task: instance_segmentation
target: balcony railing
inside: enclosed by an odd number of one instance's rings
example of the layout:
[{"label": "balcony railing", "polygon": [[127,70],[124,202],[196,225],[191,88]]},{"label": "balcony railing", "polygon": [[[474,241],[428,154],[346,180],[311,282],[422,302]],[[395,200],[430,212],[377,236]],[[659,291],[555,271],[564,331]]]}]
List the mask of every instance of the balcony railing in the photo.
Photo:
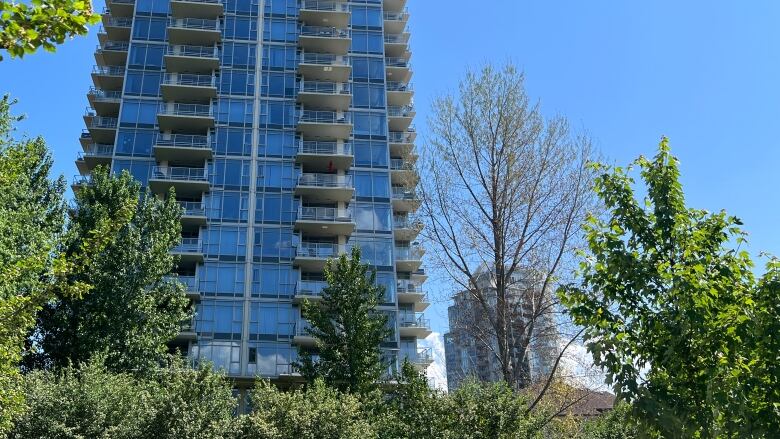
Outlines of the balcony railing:
[{"label": "balcony railing", "polygon": [[91,182],[91,175],[77,175],[73,177],[73,185],[76,186],[89,185]]},{"label": "balcony railing", "polygon": [[124,76],[125,68],[120,66],[104,66],[94,65],[92,72],[94,74],[108,76]]},{"label": "balcony railing", "polygon": [[330,141],[300,141],[298,151],[299,154],[326,155],[352,155],[352,147],[351,143],[341,143]]},{"label": "balcony railing", "polygon": [[409,14],[406,10],[401,12],[385,12],[382,18],[386,21],[404,21],[408,20],[409,16]]},{"label": "balcony railing", "polygon": [[316,37],[331,38],[350,38],[350,33],[348,29],[342,29],[333,27],[317,26],[301,26],[299,33],[300,36]]},{"label": "balcony railing", "polygon": [[178,46],[168,46],[166,53],[167,55],[192,57],[207,58],[218,58],[217,46],[207,46],[185,45],[180,45]]},{"label": "balcony railing", "polygon": [[336,55],[323,53],[309,52],[304,52],[300,58],[300,62],[306,64],[329,65],[340,65],[344,66],[348,65],[348,57],[340,57]]},{"label": "balcony railing", "polygon": [[194,104],[174,103],[173,105],[162,103],[159,107],[158,115],[159,114],[178,116],[209,117],[213,116],[211,105],[201,104]]},{"label": "balcony railing", "polygon": [[408,59],[399,57],[385,57],[385,63],[387,67],[393,67],[408,68],[410,67],[410,63]]},{"label": "balcony railing", "polygon": [[396,289],[397,293],[422,293],[422,284],[408,280],[399,280],[396,285]]},{"label": "balcony railing", "polygon": [[327,281],[306,281],[302,280],[297,282],[296,287],[296,294],[300,295],[311,296],[322,296],[322,290],[328,286]]},{"label": "balcony railing", "polygon": [[105,26],[116,27],[126,27],[128,28],[132,26],[132,18],[128,17],[114,17],[110,16],[106,17],[104,22]]},{"label": "balcony railing", "polygon": [[112,157],[114,149],[114,145],[110,144],[100,144],[94,143],[82,152],[84,153],[79,153],[80,158],[87,157]]},{"label": "balcony railing", "polygon": [[412,91],[413,87],[411,83],[395,82],[387,82],[387,90],[395,92],[403,92]]},{"label": "balcony railing", "polygon": [[208,136],[202,135],[172,134],[168,138],[164,138],[161,134],[157,134],[154,143],[155,145],[160,146],[184,148],[195,148],[206,149],[210,148],[210,144]]},{"label": "balcony railing", "polygon": [[167,167],[155,166],[152,170],[152,178],[168,180],[193,181],[207,181],[206,168],[182,167]]},{"label": "balcony railing", "polygon": [[310,110],[302,110],[299,114],[299,123],[317,123],[340,124],[347,124],[351,123],[351,118],[349,113],[340,113],[332,111]]},{"label": "balcony railing", "polygon": [[338,244],[324,243],[319,243],[301,242],[296,251],[296,255],[300,257],[322,259],[333,258],[339,254],[339,248]]},{"label": "balcony railing", "polygon": [[350,210],[346,209],[341,209],[330,207],[306,207],[300,206],[298,214],[298,219],[301,220],[315,221],[334,222],[348,222],[352,220],[352,214]]},{"label": "balcony railing", "polygon": [[399,326],[404,327],[430,328],[430,320],[426,318],[423,313],[399,312]]},{"label": "balcony railing", "polygon": [[413,106],[409,105],[403,106],[389,106],[387,110],[388,110],[388,117],[413,117],[415,112]]},{"label": "balcony railing", "polygon": [[423,249],[419,246],[398,247],[398,245],[395,249],[395,255],[397,260],[402,260],[406,261],[413,260],[418,260],[422,259],[424,253]]},{"label": "balcony railing", "polygon": [[415,191],[412,189],[401,187],[397,187],[393,186],[392,189],[392,198],[400,200],[414,200],[418,199]]},{"label": "balcony railing", "polygon": [[412,220],[406,216],[393,216],[393,224],[394,228],[399,229],[415,229],[422,228],[423,225],[421,221],[417,220]]},{"label": "balcony railing", "polygon": [[179,74],[166,74],[166,75],[162,83],[166,85],[188,86],[199,87],[214,87],[216,83],[216,77],[213,75],[207,75],[184,73]]},{"label": "balcony railing", "polygon": [[390,160],[390,170],[414,170],[414,164],[410,162],[403,159],[398,159],[394,158]]},{"label": "balcony railing", "polygon": [[185,290],[190,292],[194,292],[198,291],[198,278],[195,276],[191,276],[179,275],[177,276],[165,276],[164,279],[170,281],[177,281],[185,285]]},{"label": "balcony railing", "polygon": [[412,136],[410,132],[391,131],[389,134],[389,139],[390,143],[413,143]]},{"label": "balcony railing", "polygon": [[201,242],[199,238],[182,238],[181,243],[173,247],[172,251],[176,253],[201,253],[202,249]]},{"label": "balcony railing", "polygon": [[127,51],[129,48],[129,43],[121,41],[107,41],[102,44],[97,46],[97,52],[104,51]]},{"label": "balcony railing", "polygon": [[301,4],[301,9],[310,10],[324,11],[329,12],[348,12],[349,10],[348,5],[343,2],[328,1],[318,0],[304,0]]},{"label": "balcony railing", "polygon": [[410,362],[418,364],[425,364],[429,363],[433,361],[432,352],[432,348],[419,348],[413,355],[408,357]]},{"label": "balcony railing", "polygon": [[184,215],[191,216],[201,216],[205,215],[205,210],[204,206],[202,202],[183,201],[179,201],[178,204],[182,207]]},{"label": "balcony railing", "polygon": [[223,0],[179,0],[182,1],[197,3],[212,4],[213,4],[217,5],[223,2],[221,1]]},{"label": "balcony railing", "polygon": [[219,31],[219,20],[195,18],[171,18],[169,21],[169,27],[187,29],[200,30]]},{"label": "balcony railing", "polygon": [[309,93],[332,94],[351,94],[351,88],[349,83],[328,82],[318,81],[300,81],[299,92]]},{"label": "balcony railing", "polygon": [[111,101],[121,99],[122,93],[121,91],[109,91],[101,89],[94,87],[90,87],[88,94],[93,100],[104,101]]},{"label": "balcony railing", "polygon": [[118,118],[89,115],[90,119],[87,124],[88,128],[96,128],[113,129],[117,128]]},{"label": "balcony railing", "polygon": [[298,178],[298,186],[311,186],[329,188],[353,188],[352,175],[340,175],[313,173],[304,173]]},{"label": "balcony railing", "polygon": [[384,43],[397,44],[404,44],[408,43],[411,34],[405,33],[400,34],[385,34],[384,39]]}]

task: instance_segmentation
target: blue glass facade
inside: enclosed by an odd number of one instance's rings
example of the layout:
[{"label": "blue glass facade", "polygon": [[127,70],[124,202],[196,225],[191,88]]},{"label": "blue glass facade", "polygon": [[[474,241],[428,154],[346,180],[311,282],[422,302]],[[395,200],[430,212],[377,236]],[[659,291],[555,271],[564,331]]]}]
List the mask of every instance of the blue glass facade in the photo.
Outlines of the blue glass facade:
[{"label": "blue glass facade", "polygon": [[162,198],[172,186],[185,211],[178,274],[186,284],[197,311],[195,319],[174,342],[194,359],[207,359],[237,378],[259,375],[273,378],[295,374],[290,365],[296,359],[297,347],[314,348],[300,315],[299,302],[304,298],[315,300],[324,286],[322,271],[326,259],[360,246],[364,259],[377,269],[377,281],[386,287],[386,298],[380,309],[389,315],[394,335],[383,343],[390,369],[405,357],[425,368],[431,358],[417,347],[417,339],[431,332],[421,312],[427,305],[422,288],[421,249],[414,243],[421,226],[409,217],[420,204],[415,195],[413,106],[404,0],[323,1],[306,0],[108,0],[93,75],[95,86],[88,95],[92,107],[85,116],[87,127],[80,138],[84,151],[77,162],[81,175],[75,184],[87,182],[89,173],[96,165],[108,165],[113,172],[127,171]]}]

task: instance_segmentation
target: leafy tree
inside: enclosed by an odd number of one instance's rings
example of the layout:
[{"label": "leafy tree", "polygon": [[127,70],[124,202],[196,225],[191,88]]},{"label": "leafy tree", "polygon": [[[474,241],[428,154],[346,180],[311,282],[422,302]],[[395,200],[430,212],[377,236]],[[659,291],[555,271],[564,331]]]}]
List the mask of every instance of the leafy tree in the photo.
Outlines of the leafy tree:
[{"label": "leafy tree", "polygon": [[180,208],[171,197],[164,201],[141,193],[140,185],[127,173],[112,178],[104,168],[92,173],[91,184],[78,190],[67,236],[63,245],[66,258],[74,256],[93,233],[108,222],[118,227],[113,241],[72,277],[93,287],[89,294],[79,300],[60,295],[40,312],[35,337],[41,351],[31,360],[36,367],[58,367],[85,362],[97,353],[106,352],[106,365],[112,370],[141,370],[157,366],[167,353],[166,343],[176,337],[182,322],[191,316],[182,284],[164,279],[174,268],[174,259],[169,250],[180,240]]},{"label": "leafy tree", "polygon": [[42,46],[47,52],[56,50],[55,44],[61,44],[68,38],[78,35],[85,35],[88,31],[87,25],[98,23],[101,15],[94,13],[90,0],[33,0],[29,2],[20,2],[1,0],[0,5],[0,49],[5,49],[14,57],[22,57],[26,54],[33,52]]},{"label": "leafy tree", "polygon": [[343,391],[365,393],[377,387],[384,368],[379,344],[391,334],[387,324],[387,316],[376,311],[376,307],[382,300],[385,290],[375,284],[375,273],[360,261],[360,249],[355,245],[349,259],[345,254],[327,262],[324,272],[328,286],[322,291],[322,300],[317,303],[303,302],[301,315],[312,324],[306,331],[316,338],[319,358],[315,361],[311,352],[302,349],[297,367],[310,384],[317,378],[322,378],[326,384]]},{"label": "leafy tree", "polygon": [[646,430],[641,432],[635,420],[631,418],[631,408],[628,404],[620,403],[615,406],[613,410],[595,419],[586,421],[582,424],[582,433],[579,437],[583,439],[633,439],[643,437],[655,437],[652,433]]},{"label": "leafy tree", "polygon": [[[732,248],[745,242],[740,220],[723,212],[713,213],[686,207],[679,176],[679,167],[664,137],[654,159],[639,157],[628,170],[596,165],[595,191],[606,207],[605,218],[590,217],[585,227],[589,252],[581,264],[582,284],[563,287],[559,293],[577,324],[584,326],[588,348],[598,366],[603,367],[619,399],[631,402],[635,416],[664,437],[768,437],[780,430],[778,395],[776,321],[780,304],[776,261],[771,263],[769,273],[757,284],[753,274],[753,264],[747,252]],[[647,188],[647,199],[642,204],[633,193],[635,182],[628,172],[636,165]]]},{"label": "leafy tree", "polygon": [[120,438],[124,439],[189,438],[219,439],[232,437],[233,413],[237,405],[228,379],[206,367],[194,370],[179,360],[171,360],[167,367],[156,370],[144,378],[134,374],[109,372],[103,364],[104,357],[98,356],[94,360],[76,368],[71,366],[55,371],[34,371],[25,377],[24,387],[29,407],[22,415],[18,416],[9,438],[30,439],[41,438]]}]

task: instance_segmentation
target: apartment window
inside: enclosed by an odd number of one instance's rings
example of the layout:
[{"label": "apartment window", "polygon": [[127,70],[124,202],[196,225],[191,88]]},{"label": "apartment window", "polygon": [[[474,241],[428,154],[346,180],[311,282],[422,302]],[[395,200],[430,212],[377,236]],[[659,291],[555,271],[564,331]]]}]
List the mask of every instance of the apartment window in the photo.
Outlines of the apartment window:
[{"label": "apartment window", "polygon": [[264,73],[262,77],[262,83],[261,90],[262,96],[274,97],[291,98],[296,96],[296,78],[294,73],[283,73],[276,72],[272,73]]},{"label": "apartment window", "polygon": [[252,119],[253,101],[248,99],[219,99],[216,106],[215,121],[218,124],[223,124],[233,126],[242,126],[251,127],[252,123]]},{"label": "apartment window", "polygon": [[202,230],[201,235],[203,243],[203,250],[206,258],[217,259],[223,261],[240,261],[245,260],[246,255],[247,235],[247,228],[242,226],[214,225]]},{"label": "apartment window", "polygon": [[267,130],[260,132],[259,139],[259,144],[258,155],[261,157],[294,157],[297,152],[296,134],[292,131],[285,131]]},{"label": "apartment window", "polygon": [[358,31],[356,30],[352,32],[352,43],[350,51],[352,52],[363,53],[384,54],[384,41],[382,32],[362,31]]},{"label": "apartment window", "polygon": [[249,194],[236,191],[220,191],[216,190],[209,193],[206,199],[206,214],[209,221],[216,222],[248,222]]},{"label": "apartment window", "polygon": [[221,55],[221,62],[222,68],[232,67],[237,68],[254,68],[256,63],[256,45],[249,43],[225,42],[222,44]]},{"label": "apartment window", "polygon": [[387,123],[385,113],[353,112],[354,132],[355,136],[376,137],[386,137],[387,129]]},{"label": "apartment window", "polygon": [[298,0],[265,0],[265,15],[286,16],[297,16],[298,12]]},{"label": "apartment window", "polygon": [[288,162],[268,161],[260,161],[258,165],[257,186],[265,191],[292,190],[296,183],[296,172],[294,164]]},{"label": "apartment window", "polygon": [[249,336],[250,340],[262,340],[275,341],[279,338],[285,339],[289,339],[293,334],[295,318],[293,311],[292,304],[270,303],[254,302],[250,304],[250,323]]},{"label": "apartment window", "polygon": [[241,264],[221,262],[205,262],[198,270],[199,290],[206,296],[215,296],[242,297],[244,294],[245,265]]},{"label": "apartment window", "polygon": [[374,237],[354,236],[349,238],[348,244],[358,246],[361,250],[361,259],[368,264],[380,267],[392,267],[392,254],[393,242],[392,238]]},{"label": "apartment window", "polygon": [[150,96],[155,97],[160,95],[160,85],[162,78],[162,72],[136,71],[131,71],[133,70],[127,72],[125,83],[125,88],[124,93],[128,95]]},{"label": "apartment window", "polygon": [[358,167],[364,167],[387,168],[388,164],[388,143],[381,141],[367,141],[357,140],[353,142],[353,149],[355,157],[355,165]]},{"label": "apartment window", "polygon": [[298,35],[297,20],[293,19],[285,19],[273,18],[264,20],[264,32],[263,39],[264,41],[287,42],[296,42]]},{"label": "apartment window", "polygon": [[192,346],[191,357],[195,362],[207,362],[211,364],[215,370],[220,370],[232,374],[240,374],[240,358],[241,346],[240,342],[232,342],[205,340],[200,339],[197,344]]},{"label": "apartment window", "polygon": [[353,210],[358,232],[388,232],[392,231],[392,210],[390,204],[358,203],[353,203],[351,206]]},{"label": "apartment window", "polygon": [[154,162],[150,161],[124,160],[114,160],[112,166],[112,174],[119,175],[124,171],[128,171],[130,175],[144,187],[148,186],[148,181]]},{"label": "apartment window", "polygon": [[385,108],[385,89],[383,84],[360,83],[356,83],[352,85],[353,93],[353,99],[352,106],[358,108],[370,108],[374,109]]},{"label": "apartment window", "polygon": [[293,70],[297,68],[297,52],[295,47],[282,45],[263,45],[263,68],[273,70]]},{"label": "apartment window", "polygon": [[229,14],[245,15],[252,16],[257,16],[259,7],[258,9],[259,1],[257,0],[225,0],[224,2],[226,15]]},{"label": "apartment window", "polygon": [[381,29],[383,24],[381,9],[372,7],[358,6],[353,6],[351,12],[351,24],[353,28],[377,28]]},{"label": "apartment window", "polygon": [[167,15],[169,10],[169,0],[137,0],[135,8],[137,15]]},{"label": "apartment window", "polygon": [[223,35],[225,39],[246,40],[255,41],[257,38],[257,31],[258,21],[252,18],[232,15],[234,16],[226,16],[223,25]]},{"label": "apartment window", "polygon": [[219,87],[219,94],[250,96],[254,95],[254,91],[255,76],[253,71],[237,69],[223,69],[220,74],[218,87]]},{"label": "apartment window", "polygon": [[396,281],[394,273],[382,272],[376,272],[375,284],[383,287],[384,292],[383,304],[394,304],[396,301]]},{"label": "apartment window", "polygon": [[151,128],[155,126],[156,122],[156,117],[159,103],[155,101],[125,100],[122,105],[119,120],[120,126],[127,127],[142,127]]},{"label": "apartment window", "polygon": [[352,57],[353,74],[352,72],[354,81],[367,82],[365,81],[378,82],[384,82],[386,72],[385,71],[383,59],[379,58],[365,57],[357,57]]},{"label": "apartment window", "polygon": [[263,100],[260,104],[260,109],[259,122],[261,126],[265,126],[279,128],[289,127],[290,128],[294,127],[296,122],[295,117],[295,104],[290,101],[277,101]]},{"label": "apartment window", "polygon": [[253,264],[252,293],[252,297],[275,298],[290,298],[294,295],[296,281],[298,277],[297,271],[289,265],[275,263],[271,264]]},{"label": "apartment window", "polygon": [[161,45],[133,44],[130,48],[127,68],[137,68],[151,70],[161,70],[163,63],[163,57],[166,46]]},{"label": "apartment window", "polygon": [[261,193],[257,195],[255,219],[256,223],[279,224],[290,224],[294,222],[297,210],[297,204],[294,196],[290,193]]},{"label": "apartment window", "polygon": [[155,136],[155,131],[151,130],[136,130],[120,129],[117,134],[115,151],[117,155],[150,157],[152,152],[152,148]]},{"label": "apartment window", "polygon": [[266,376],[277,376],[283,374],[288,374],[292,372],[292,365],[297,359],[297,349],[289,345],[289,343],[265,342],[254,342],[249,349],[251,353],[252,349],[257,357],[249,360],[247,374],[252,375],[260,374]]},{"label": "apartment window", "polygon": [[390,196],[390,181],[388,173],[384,173],[365,171],[353,171],[356,196],[358,200],[362,199],[369,202],[373,198],[388,199]]},{"label": "apartment window", "polygon": [[249,160],[227,159],[215,159],[211,165],[210,174],[211,185],[225,189],[248,189],[250,182],[251,163]]},{"label": "apartment window", "polygon": [[294,254],[293,237],[292,228],[286,227],[280,228],[263,228],[255,231],[254,250],[254,255],[255,261],[264,262],[276,262],[280,260],[291,260]]},{"label": "apartment window", "polygon": [[204,299],[197,306],[195,329],[200,336],[208,338],[227,340],[241,340],[243,314],[243,302],[234,300],[224,300]]},{"label": "apartment window", "polygon": [[248,129],[218,127],[215,132],[214,139],[214,150],[216,155],[233,155],[246,156],[251,155],[251,144],[252,132]]},{"label": "apartment window", "polygon": [[136,17],[133,23],[133,28],[132,39],[138,40],[165,41],[167,34],[167,18]]}]

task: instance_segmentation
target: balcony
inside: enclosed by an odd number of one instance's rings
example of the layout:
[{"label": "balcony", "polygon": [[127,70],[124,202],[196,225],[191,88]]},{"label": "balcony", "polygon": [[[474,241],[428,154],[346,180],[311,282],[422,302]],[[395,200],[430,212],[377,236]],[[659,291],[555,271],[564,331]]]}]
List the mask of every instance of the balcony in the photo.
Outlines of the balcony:
[{"label": "balcony", "polygon": [[316,339],[308,333],[307,329],[310,328],[310,323],[302,319],[295,325],[294,337],[293,338],[293,343],[300,346],[312,347],[316,346]]},{"label": "balcony", "polygon": [[350,113],[333,111],[307,110],[301,110],[299,114],[297,128],[300,133],[305,137],[316,139],[348,139],[352,131],[352,125]]},{"label": "balcony", "polygon": [[211,18],[216,18],[224,14],[224,7],[221,0],[171,0],[170,3],[171,15],[175,17]]},{"label": "balcony", "polygon": [[350,13],[347,3],[334,1],[322,0],[303,0],[300,7],[299,18],[301,21],[310,25],[325,26],[334,26],[338,28],[346,28],[349,24]]},{"label": "balcony", "polygon": [[399,331],[400,337],[409,337],[424,338],[431,334],[430,320],[424,317],[425,314],[406,311],[402,311],[398,313]]},{"label": "balcony", "polygon": [[169,102],[160,104],[157,116],[158,124],[161,131],[190,131],[203,132],[214,127],[214,117],[211,104],[195,104],[175,103]]},{"label": "balcony", "polygon": [[409,14],[406,10],[399,12],[385,12],[383,16],[384,22],[384,30],[389,33],[394,34],[402,33],[405,29],[407,25],[409,18]]},{"label": "balcony", "polygon": [[83,117],[91,138],[95,143],[110,144],[114,144],[118,120],[116,117],[104,117],[98,116],[93,112],[89,112]]},{"label": "balcony", "polygon": [[306,207],[300,206],[295,224],[295,230],[299,231],[311,236],[341,236],[351,234],[355,228],[355,224],[350,210],[331,207]]},{"label": "balcony", "polygon": [[308,201],[325,202],[348,202],[353,199],[354,189],[351,175],[321,174],[323,173],[303,173],[299,178],[295,190],[295,195],[305,197]]},{"label": "balcony", "polygon": [[131,32],[132,22],[132,17],[127,17],[113,16],[109,14],[103,14],[102,19],[104,33],[106,36],[106,40],[123,41],[129,41]]},{"label": "balcony", "polygon": [[403,132],[407,130],[411,125],[416,112],[413,106],[409,105],[404,106],[388,106],[388,124],[390,131]]},{"label": "balcony", "polygon": [[411,280],[399,280],[396,287],[397,299],[399,304],[412,304],[416,312],[424,311],[429,305],[427,294],[423,291],[420,283],[409,281]]},{"label": "balcony", "polygon": [[406,0],[383,0],[383,10],[393,12],[398,12],[403,11],[406,5]]},{"label": "balcony", "polygon": [[300,242],[299,246],[297,247],[293,263],[303,271],[322,271],[324,268],[328,259],[334,258],[343,252],[338,244],[328,243],[306,242]]},{"label": "balcony", "polygon": [[408,156],[414,149],[414,141],[416,137],[416,133],[412,131],[390,131],[388,136],[390,152],[391,156]]},{"label": "balcony", "polygon": [[91,184],[91,175],[85,174],[87,175],[77,175],[73,177],[73,181],[71,185],[73,192],[77,192],[81,188],[90,184]]},{"label": "balcony", "polygon": [[95,87],[105,90],[121,90],[123,84],[125,69],[123,66],[96,66],[93,66],[92,77]]},{"label": "balcony", "polygon": [[311,26],[305,25],[300,28],[299,35],[298,46],[305,51],[331,53],[329,54],[345,55],[348,53],[351,42],[350,31],[345,28],[341,28],[321,26]]},{"label": "balcony", "polygon": [[350,84],[345,82],[331,82],[308,80],[304,80],[299,83],[297,102],[311,107],[345,111],[349,109],[352,98],[352,94]]},{"label": "balcony", "polygon": [[169,46],[164,57],[167,72],[193,72],[210,73],[219,68],[219,58],[217,46],[179,45]]},{"label": "balcony", "polygon": [[390,57],[398,57],[407,58],[411,55],[408,50],[408,45],[410,37],[410,33],[386,33],[384,36],[384,42],[385,54]]},{"label": "balcony", "polygon": [[190,102],[208,102],[212,99],[216,98],[217,93],[216,82],[216,77],[212,74],[203,75],[201,74],[179,73],[170,73],[165,75],[161,84],[161,91],[163,99],[167,101]]},{"label": "balcony", "polygon": [[206,168],[188,167],[175,167],[155,166],[152,170],[152,174],[149,182],[149,186],[152,191],[157,194],[166,194],[171,187],[175,189],[177,195],[182,196],[197,196],[209,190],[209,182],[207,176]]},{"label": "balcony", "polygon": [[307,170],[318,171],[333,171],[334,169],[345,170],[352,166],[354,156],[352,150],[352,144],[338,141],[308,141],[300,140],[298,147],[298,151],[296,157],[296,162],[305,166]]},{"label": "balcony", "polygon": [[420,371],[424,371],[433,363],[432,348],[418,348],[413,355],[407,355],[406,358],[412,365]]},{"label": "balcony", "polygon": [[388,105],[393,106],[401,106],[412,105],[413,89],[412,84],[400,82],[388,82],[386,86],[387,88],[387,97]]},{"label": "balcony", "polygon": [[396,186],[392,186],[392,195],[391,200],[394,211],[399,212],[409,212],[417,210],[421,203],[420,199],[418,198],[414,189]]},{"label": "balcony", "polygon": [[327,281],[308,281],[302,280],[297,282],[294,299],[294,303],[299,303],[305,300],[309,300],[312,301],[321,299],[322,295],[322,290],[328,286]]},{"label": "balcony", "polygon": [[415,239],[423,229],[423,223],[418,220],[412,220],[407,216],[393,216],[393,223],[394,239],[401,241],[411,241]]},{"label": "balcony", "polygon": [[303,52],[299,58],[298,73],[302,75],[305,79],[330,81],[339,82],[345,82],[349,80],[351,76],[351,66],[347,56],[342,56],[325,53],[321,53]]},{"label": "balcony", "polygon": [[411,78],[411,62],[405,57],[389,57],[385,59],[388,81],[403,82],[408,82]]},{"label": "balcony", "polygon": [[221,41],[221,31],[219,25],[219,21],[215,19],[199,18],[171,18],[168,23],[168,27],[167,31],[170,44],[189,44],[205,46],[210,46]]},{"label": "balcony", "polygon": [[192,319],[182,322],[180,326],[180,332],[173,341],[175,343],[186,343],[197,340],[197,334],[195,330],[195,318],[193,317]]},{"label": "balcony", "polygon": [[135,0],[106,0],[106,6],[110,11],[111,15],[115,17],[132,17],[134,10]]},{"label": "balcony", "polygon": [[418,179],[418,176],[413,162],[408,160],[395,158],[391,158],[390,161],[391,179],[391,183],[397,185],[412,185],[416,183]]},{"label": "balcony", "polygon": [[127,60],[129,45],[129,43],[125,41],[116,41],[108,40],[97,46],[95,53],[95,58],[97,63],[102,66],[115,65],[125,65]]},{"label": "balcony", "polygon": [[88,100],[92,108],[96,110],[97,114],[114,116],[118,115],[122,93],[121,91],[109,91],[93,87],[91,87],[87,94]]},{"label": "balcony", "polygon": [[424,254],[424,249],[418,245],[413,245],[409,246],[396,246],[395,249],[396,270],[404,272],[413,272],[420,268],[422,264],[422,258]]},{"label": "balcony", "polygon": [[207,135],[197,135],[177,134],[165,135],[159,132],[154,140],[153,147],[155,157],[160,161],[188,162],[193,163],[202,163],[212,157],[211,144]]},{"label": "balcony", "polygon": [[181,223],[183,227],[198,227],[206,225],[207,221],[203,202],[199,201],[180,201],[178,202],[182,209]]},{"label": "balcony", "polygon": [[95,144],[93,143],[84,148],[84,151],[79,153],[76,164],[80,173],[87,174],[96,167],[101,165],[106,166],[110,166],[114,148],[114,144]]},{"label": "balcony", "polygon": [[200,295],[198,283],[198,278],[195,276],[190,276],[180,275],[178,276],[166,276],[165,279],[172,281],[177,281],[185,285],[185,289],[186,295],[193,301],[200,301]]},{"label": "balcony", "polygon": [[172,254],[179,257],[179,261],[186,262],[202,263],[204,257],[201,242],[199,238],[182,238],[181,242],[170,250]]}]

